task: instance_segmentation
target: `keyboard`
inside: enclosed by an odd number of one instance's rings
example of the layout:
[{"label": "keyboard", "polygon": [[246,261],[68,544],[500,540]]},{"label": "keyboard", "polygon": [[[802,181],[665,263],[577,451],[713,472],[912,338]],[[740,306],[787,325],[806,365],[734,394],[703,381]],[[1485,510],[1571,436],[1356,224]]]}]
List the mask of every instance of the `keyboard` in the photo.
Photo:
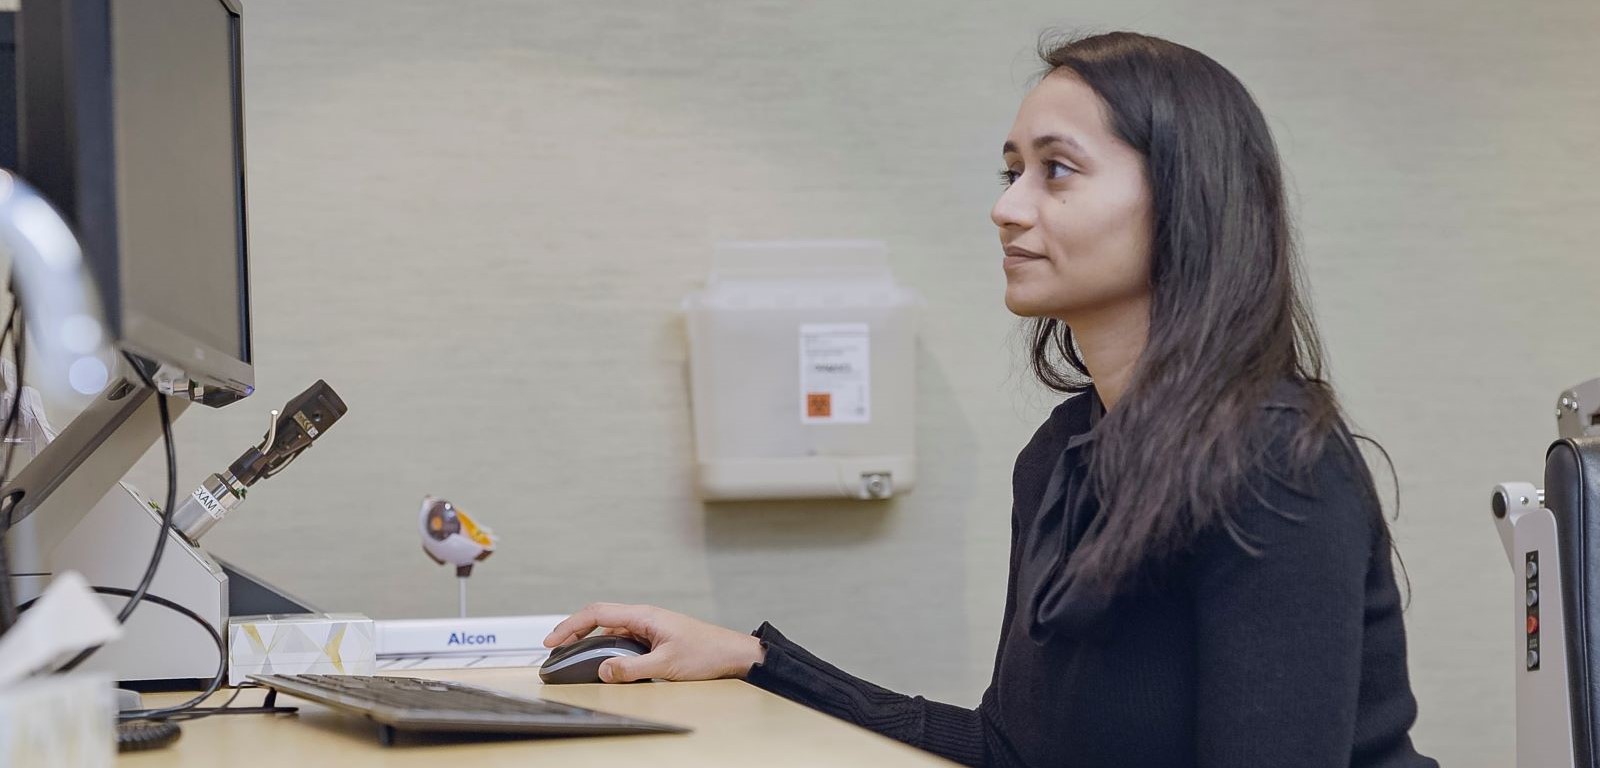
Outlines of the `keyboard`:
[{"label": "keyboard", "polygon": [[574,736],[688,732],[688,728],[625,717],[549,701],[522,698],[464,684],[407,677],[297,674],[293,675],[250,675],[252,681],[280,692],[365,716],[379,724],[379,741],[386,746],[394,743],[397,730],[416,731],[515,734],[538,736]]}]

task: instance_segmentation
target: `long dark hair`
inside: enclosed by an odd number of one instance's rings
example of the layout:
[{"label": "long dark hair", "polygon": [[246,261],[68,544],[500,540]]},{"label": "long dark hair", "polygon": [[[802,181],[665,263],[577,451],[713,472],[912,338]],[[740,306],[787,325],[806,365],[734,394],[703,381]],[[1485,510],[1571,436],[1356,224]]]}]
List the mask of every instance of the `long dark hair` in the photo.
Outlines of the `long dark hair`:
[{"label": "long dark hair", "polygon": [[[1226,512],[1243,497],[1247,475],[1264,463],[1266,403],[1277,385],[1287,379],[1298,385],[1296,416],[1287,446],[1289,470],[1308,470],[1332,436],[1345,434],[1340,407],[1324,375],[1323,349],[1302,289],[1279,158],[1264,116],[1242,83],[1216,61],[1192,49],[1153,36],[1118,32],[1073,39],[1046,34],[1038,49],[1048,72],[1064,71],[1082,80],[1104,100],[1112,132],[1144,156],[1154,212],[1148,341],[1125,393],[1100,424],[1088,478],[1102,506],[1103,528],[1080,544],[1069,565],[1075,576],[1112,590],[1125,584],[1147,564],[1180,554],[1207,528],[1220,523],[1246,548],[1250,547]],[[1068,325],[1055,318],[1031,320],[1031,364],[1042,384],[1062,393],[1082,392],[1093,385]],[[1387,527],[1373,490],[1374,512],[1387,540]],[[1369,491],[1372,477],[1358,460]]]}]

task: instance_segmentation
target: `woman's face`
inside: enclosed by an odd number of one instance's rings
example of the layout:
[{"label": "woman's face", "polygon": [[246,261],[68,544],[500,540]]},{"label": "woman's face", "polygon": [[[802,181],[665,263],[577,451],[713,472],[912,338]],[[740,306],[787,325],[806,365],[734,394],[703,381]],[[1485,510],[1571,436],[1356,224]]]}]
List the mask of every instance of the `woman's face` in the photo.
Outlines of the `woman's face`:
[{"label": "woman's face", "polygon": [[1003,148],[1004,179],[1010,183],[991,211],[1005,253],[1006,305],[1015,314],[1027,317],[1052,317],[1067,322],[1148,297],[1152,230],[1151,198],[1142,155],[1113,134],[1102,99],[1087,85],[1067,70],[1057,70],[1043,78],[1023,101]]}]

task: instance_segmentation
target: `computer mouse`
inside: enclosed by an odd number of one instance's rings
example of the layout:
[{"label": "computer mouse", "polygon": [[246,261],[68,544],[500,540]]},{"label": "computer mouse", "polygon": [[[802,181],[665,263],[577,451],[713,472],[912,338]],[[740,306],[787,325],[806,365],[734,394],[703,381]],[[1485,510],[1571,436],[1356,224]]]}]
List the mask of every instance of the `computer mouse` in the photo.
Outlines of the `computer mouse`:
[{"label": "computer mouse", "polygon": [[649,646],[629,637],[617,635],[598,635],[581,639],[553,649],[539,671],[540,679],[547,684],[600,683],[599,667],[606,659],[616,657],[636,657],[649,652]]}]

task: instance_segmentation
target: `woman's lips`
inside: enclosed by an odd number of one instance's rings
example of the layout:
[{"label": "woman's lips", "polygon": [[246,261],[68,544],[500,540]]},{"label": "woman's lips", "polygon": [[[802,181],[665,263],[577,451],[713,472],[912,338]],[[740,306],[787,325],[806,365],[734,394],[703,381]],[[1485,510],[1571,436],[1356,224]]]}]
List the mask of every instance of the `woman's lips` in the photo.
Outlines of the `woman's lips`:
[{"label": "woman's lips", "polygon": [[1009,270],[1030,262],[1045,260],[1044,256],[1025,249],[1014,247],[1006,247],[1004,251],[1003,267]]}]

